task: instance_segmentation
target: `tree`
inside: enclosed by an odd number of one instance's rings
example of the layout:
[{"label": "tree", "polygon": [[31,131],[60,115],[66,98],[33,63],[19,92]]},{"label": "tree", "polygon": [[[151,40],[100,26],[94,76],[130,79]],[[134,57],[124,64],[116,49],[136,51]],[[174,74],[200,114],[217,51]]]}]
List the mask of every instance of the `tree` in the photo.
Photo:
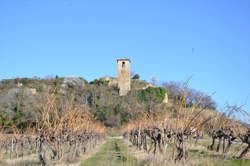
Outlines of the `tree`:
[{"label": "tree", "polygon": [[206,109],[204,108],[209,109],[216,109],[216,103],[212,98],[212,97],[204,93],[194,89],[189,88],[188,91],[188,95],[186,99],[186,103],[190,106],[196,105],[197,106]]},{"label": "tree", "polygon": [[171,81],[169,82],[165,82],[161,85],[165,88],[168,89],[169,92],[168,97],[174,100],[174,101],[179,100],[183,93],[184,89],[184,84],[180,82],[175,82]]},{"label": "tree", "polygon": [[132,78],[132,79],[136,79],[139,80],[140,78],[139,74],[135,74]]},{"label": "tree", "polygon": [[184,84],[180,82],[165,82],[164,84],[163,82],[163,87],[164,87],[169,90],[169,98],[173,99],[174,101],[178,101],[183,94],[186,89],[187,92],[186,101],[185,101],[187,106],[191,106],[195,105],[202,108],[207,109],[216,109],[216,103],[212,98],[212,97],[200,91],[190,88],[184,88]]}]

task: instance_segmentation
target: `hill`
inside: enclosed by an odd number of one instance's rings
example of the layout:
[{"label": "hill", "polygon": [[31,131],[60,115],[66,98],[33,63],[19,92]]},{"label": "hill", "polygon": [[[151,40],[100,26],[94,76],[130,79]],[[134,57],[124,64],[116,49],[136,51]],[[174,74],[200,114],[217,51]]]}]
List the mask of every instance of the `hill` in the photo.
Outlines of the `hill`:
[{"label": "hill", "polygon": [[33,78],[19,78],[2,80],[0,83],[0,123],[3,128],[10,128],[13,124],[19,128],[24,128],[33,123],[34,118],[38,115],[37,106],[47,95],[51,94],[56,95],[58,99],[66,101],[72,101],[76,104],[82,104],[87,106],[95,118],[103,123],[107,126],[116,126],[118,127],[126,123],[135,116],[138,109],[142,109],[144,107],[151,110],[155,107],[163,102],[167,93],[167,89],[154,86],[144,81],[133,79],[131,87],[133,88],[127,96],[119,96],[117,86],[113,81],[112,83],[110,78],[102,78],[89,82],[83,78],[77,77],[69,77],[61,78],[58,77],[54,78],[45,79]]},{"label": "hill", "polygon": [[[182,105],[183,109],[192,110],[193,106],[203,109],[202,118],[206,119],[210,117],[215,117],[222,114],[216,110],[216,102],[209,96],[194,89],[188,88],[183,84],[172,82],[166,82],[160,87],[156,86],[153,84],[136,78],[131,80],[131,91],[125,96],[119,96],[119,91],[116,78],[110,77],[105,77],[89,82],[83,78],[79,77],[57,77],[46,79],[34,78],[19,78],[2,80],[0,83],[0,124],[3,128],[7,129],[14,125],[19,128],[25,128],[31,124],[35,125],[34,118],[40,115],[37,109],[38,102],[40,103],[50,94],[56,95],[57,99],[65,102],[69,101],[73,101],[73,103],[85,105],[90,111],[94,118],[98,121],[109,127],[119,127],[143,116],[142,114],[152,117],[164,114],[171,114],[177,110],[178,102],[183,98],[183,93],[187,91],[187,95],[185,97],[185,103]],[[187,111],[191,114],[195,114],[195,111]],[[200,109],[194,109],[198,111]]]}]

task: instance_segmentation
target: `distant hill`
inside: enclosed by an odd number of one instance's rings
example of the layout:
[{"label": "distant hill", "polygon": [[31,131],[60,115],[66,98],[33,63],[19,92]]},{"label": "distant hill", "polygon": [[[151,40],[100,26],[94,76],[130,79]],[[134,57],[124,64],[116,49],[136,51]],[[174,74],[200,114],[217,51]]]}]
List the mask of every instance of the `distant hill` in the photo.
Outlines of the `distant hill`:
[{"label": "distant hill", "polygon": [[57,77],[55,78],[44,79],[34,78],[19,78],[2,80],[0,83],[0,124],[6,128],[12,126],[13,124],[19,127],[25,127],[33,121],[36,113],[36,106],[46,95],[51,94],[58,96],[58,99],[67,101],[68,100],[72,100],[77,104],[82,104],[87,105],[95,118],[108,126],[119,126],[127,122],[132,119],[137,109],[141,109],[143,107],[147,108],[150,102],[151,108],[146,109],[154,109],[157,105],[161,105],[167,95],[167,89],[155,86],[145,81],[133,79],[131,85],[132,89],[127,96],[120,97],[118,93],[119,91],[116,84],[116,78],[106,77],[89,82],[80,77],[69,77],[61,78]]},{"label": "distant hill", "polygon": [[[117,79],[113,77],[103,77],[89,82],[83,78],[79,77],[56,77],[54,78],[43,79],[35,78],[22,78],[8,79],[0,81],[0,126],[7,129],[14,125],[20,128],[25,128],[31,124],[35,125],[34,120],[38,113],[37,106],[48,95],[52,95],[56,96],[56,99],[65,101],[64,103],[71,101],[75,104],[85,105],[89,110],[95,119],[109,127],[120,127],[128,122],[141,116],[141,111],[153,116],[157,114],[168,113],[168,111],[175,111],[179,101],[181,100],[184,89],[182,85],[172,82],[165,83],[160,87],[142,80],[136,79],[131,79],[131,91],[125,96],[119,96],[119,90],[117,87]],[[222,116],[222,114],[215,109],[215,103],[210,96],[193,89],[188,89],[189,93],[186,97],[184,107],[183,109],[188,110],[195,106],[205,110],[202,115],[204,120],[210,117]]]}]

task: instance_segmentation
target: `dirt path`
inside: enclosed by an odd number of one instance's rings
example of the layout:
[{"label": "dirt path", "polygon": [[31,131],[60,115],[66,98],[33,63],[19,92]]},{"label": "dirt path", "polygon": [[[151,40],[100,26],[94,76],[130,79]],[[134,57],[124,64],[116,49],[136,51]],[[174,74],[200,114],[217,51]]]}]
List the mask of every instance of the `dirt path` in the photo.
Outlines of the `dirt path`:
[{"label": "dirt path", "polygon": [[142,166],[130,153],[126,144],[125,144],[123,139],[115,138],[110,138],[105,142],[97,153],[91,157],[83,161],[80,166],[124,166]]}]

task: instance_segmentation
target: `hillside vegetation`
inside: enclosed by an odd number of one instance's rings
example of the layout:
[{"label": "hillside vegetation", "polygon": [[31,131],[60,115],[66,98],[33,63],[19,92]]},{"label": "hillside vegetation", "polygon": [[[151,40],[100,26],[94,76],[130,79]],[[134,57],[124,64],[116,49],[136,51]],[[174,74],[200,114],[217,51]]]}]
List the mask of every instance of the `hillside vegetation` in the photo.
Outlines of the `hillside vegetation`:
[{"label": "hillside vegetation", "polygon": [[[119,91],[116,85],[111,83],[107,80],[103,79],[99,79],[89,82],[83,78],[77,77],[68,77],[62,78],[58,77],[45,79],[33,78],[21,78],[2,80],[0,83],[0,125],[5,129],[12,130],[10,129],[13,125],[19,128],[25,128],[30,125],[35,125],[34,119],[39,113],[37,110],[37,106],[46,95],[52,94],[64,101],[72,101],[76,104],[84,104],[90,111],[94,118],[109,127],[119,127],[137,118],[143,113],[150,114],[150,116],[157,115],[171,111],[175,111],[178,101],[180,101],[184,91],[188,91],[187,97],[186,95],[184,108],[188,109],[194,106],[205,109],[205,119],[216,114],[221,114],[216,109],[216,103],[210,96],[198,91],[197,90],[185,87],[184,84],[173,82],[165,82],[159,87],[138,79],[139,75],[132,80],[131,86],[132,90],[125,96],[119,96]],[[162,102],[168,95],[169,101],[167,104]]]},{"label": "hillside vegetation", "polygon": [[39,113],[37,107],[38,105],[45,96],[52,94],[64,101],[72,101],[76,104],[83,104],[87,106],[94,117],[94,118],[107,126],[114,127],[114,126],[118,127],[126,123],[135,116],[138,109],[146,108],[148,110],[153,110],[160,105],[164,98],[166,93],[168,93],[167,89],[158,87],[149,87],[143,90],[142,88],[147,86],[148,82],[137,80],[132,80],[132,90],[127,96],[119,97],[117,86],[113,85],[109,85],[109,81],[105,81],[100,78],[88,83],[85,79],[78,77],[71,77],[61,78],[57,77],[55,78],[44,79],[34,78],[20,78],[4,80],[0,81],[0,126],[6,130],[10,130],[13,125],[19,128],[25,128],[31,125],[35,125],[34,119]]}]

